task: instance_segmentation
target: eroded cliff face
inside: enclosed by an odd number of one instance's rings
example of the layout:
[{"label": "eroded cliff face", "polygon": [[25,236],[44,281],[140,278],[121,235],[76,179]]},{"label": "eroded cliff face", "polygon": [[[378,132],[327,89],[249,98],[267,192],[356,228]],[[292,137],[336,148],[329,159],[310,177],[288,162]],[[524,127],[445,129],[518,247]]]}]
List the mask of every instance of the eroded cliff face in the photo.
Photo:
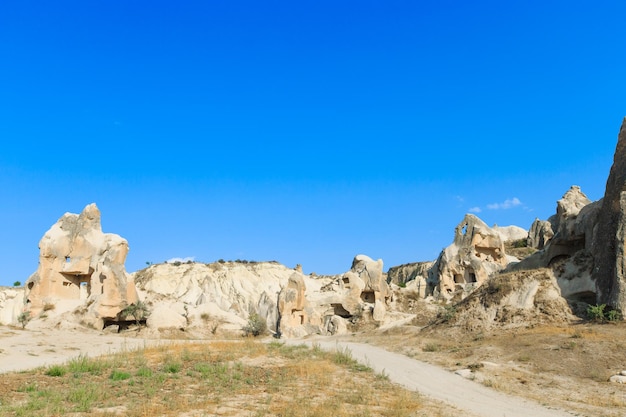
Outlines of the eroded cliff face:
[{"label": "eroded cliff face", "polygon": [[593,255],[594,266],[592,275],[596,285],[597,300],[599,304],[605,304],[624,313],[626,309],[626,259],[624,242],[626,238],[626,117],[622,123],[614,156],[614,161],[607,181],[605,194],[598,214],[597,227],[591,250]]},{"label": "eroded cliff face", "polygon": [[102,327],[105,320],[116,320],[118,313],[128,305],[137,301],[137,294],[134,283],[125,270],[124,264],[129,248],[126,240],[115,234],[106,234],[101,231],[100,212],[95,204],[90,204],[79,214],[66,213],[45,234],[39,243],[40,253],[38,270],[26,281],[25,308],[33,318],[38,315],[45,309],[52,308],[63,310],[70,310],[82,305],[86,307],[83,316],[83,321],[95,327]]}]

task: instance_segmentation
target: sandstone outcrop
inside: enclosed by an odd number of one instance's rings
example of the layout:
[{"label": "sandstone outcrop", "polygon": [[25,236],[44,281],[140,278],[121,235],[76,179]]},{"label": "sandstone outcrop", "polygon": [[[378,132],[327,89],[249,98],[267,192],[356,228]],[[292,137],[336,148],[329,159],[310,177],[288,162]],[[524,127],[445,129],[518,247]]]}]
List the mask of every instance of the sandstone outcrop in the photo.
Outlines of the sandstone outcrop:
[{"label": "sandstone outcrop", "polygon": [[17,288],[8,288],[0,288],[0,325],[7,325],[17,323],[17,318],[24,310],[24,288],[21,287]]},{"label": "sandstone outcrop", "polygon": [[426,294],[426,289],[428,276],[428,272],[435,262],[433,261],[429,261],[425,262],[418,262],[405,264],[389,268],[387,275],[387,282],[402,286],[407,284],[409,282],[414,281],[415,288],[422,299]]},{"label": "sandstone outcrop", "polygon": [[601,201],[592,203],[578,186],[572,186],[557,203],[556,214],[550,217],[547,221],[535,220],[529,234],[529,244],[541,250],[516,264],[510,265],[506,270],[511,271],[528,270],[551,267],[559,285],[562,296],[573,303],[580,301],[587,303],[595,304],[596,292],[596,284],[591,275],[591,271],[593,267],[593,257],[591,253],[591,245]]},{"label": "sandstone outcrop", "polygon": [[295,270],[273,262],[246,263],[235,262],[169,264],[153,265],[133,275],[141,298],[162,318],[148,317],[147,324],[152,331],[174,330],[183,328],[187,332],[205,334],[210,330],[212,334],[240,333],[252,313],[258,314],[266,323],[269,330],[279,336],[288,338],[301,337],[311,334],[337,334],[346,332],[348,327],[362,318],[383,324],[386,316],[387,306],[391,294],[383,272],[382,260],[375,261],[364,255],[359,255],[354,258],[351,270],[339,276],[322,277],[303,275],[300,267]]},{"label": "sandstone outcrop", "polygon": [[578,302],[589,304],[604,304],[623,313],[626,309],[626,277],[624,270],[626,264],[624,243],[626,239],[626,117],[619,132],[614,159],[607,182],[604,198],[592,203],[577,186],[573,186],[557,204],[557,213],[548,220],[554,234],[550,237],[550,228],[543,222],[535,221],[528,240],[534,247],[541,248],[542,239],[545,245],[541,250],[517,264],[511,266],[509,270],[530,270],[549,266],[554,272],[562,294],[575,307]]},{"label": "sandstone outcrop", "polygon": [[554,232],[552,228],[552,224],[548,221],[543,221],[537,218],[536,218],[532,224],[528,234],[527,245],[529,247],[542,250],[554,236]]},{"label": "sandstone outcrop", "polygon": [[455,237],[453,243],[442,251],[439,257],[429,272],[428,278],[429,292],[449,299],[456,293],[466,295],[486,281],[488,277],[506,267],[510,260],[505,254],[504,241],[500,233],[488,226],[475,215],[467,214],[455,229]]},{"label": "sandstone outcrop", "polygon": [[605,304],[624,313],[626,312],[626,258],[625,254],[626,224],[626,117],[622,123],[614,156],[614,161],[607,181],[605,194],[598,214],[597,229],[591,250],[594,258],[593,277],[596,283],[597,299],[598,304]]},{"label": "sandstone outcrop", "polygon": [[267,327],[275,333],[278,319],[277,308],[278,295],[281,290],[281,286],[286,285],[294,270],[276,263],[266,262],[253,263],[223,262],[208,264],[191,262],[180,264],[156,264],[135,273],[134,278],[140,296],[151,309],[161,304],[167,304],[169,315],[168,320],[162,319],[148,318],[147,324],[149,328],[155,330],[184,328],[188,331],[196,331],[200,333],[210,330],[214,334],[240,333],[250,314],[255,313],[266,320]]},{"label": "sandstone outcrop", "polygon": [[117,320],[118,313],[128,305],[138,300],[134,283],[125,270],[124,264],[128,251],[128,242],[116,234],[103,233],[101,227],[101,214],[95,204],[90,204],[79,214],[66,213],[45,234],[39,244],[40,253],[38,270],[26,281],[25,303],[26,308],[34,318],[45,309],[71,310],[82,305],[84,309],[82,319],[84,323],[101,328],[105,320]]},{"label": "sandstone outcrop", "polygon": [[501,238],[504,243],[515,241],[523,240],[528,238],[529,233],[527,230],[515,225],[500,227],[502,226],[495,225],[492,229],[499,234]]}]

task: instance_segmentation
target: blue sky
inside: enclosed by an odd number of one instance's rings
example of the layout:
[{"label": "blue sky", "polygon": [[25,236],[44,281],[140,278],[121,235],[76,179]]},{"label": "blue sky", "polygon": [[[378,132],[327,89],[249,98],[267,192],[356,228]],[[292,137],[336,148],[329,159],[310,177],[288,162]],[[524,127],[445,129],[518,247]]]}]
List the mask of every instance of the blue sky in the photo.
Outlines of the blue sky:
[{"label": "blue sky", "polygon": [[339,273],[349,269],[353,256],[360,253],[385,260],[385,267],[433,258],[452,241],[454,226],[471,210],[489,224],[530,226],[535,217],[548,218],[569,186],[577,183],[593,201],[602,197],[619,129],[625,111],[626,37],[623,30],[624,1],[425,2],[419,1],[196,1],[175,3],[158,1],[23,1],[4,1],[0,6],[0,213],[0,285],[26,280],[37,268],[39,238],[66,212],[77,212],[93,201],[101,208],[103,231],[119,234],[129,240],[128,272],[178,256],[207,263],[219,259],[276,260],[289,266],[301,263],[305,272]]}]

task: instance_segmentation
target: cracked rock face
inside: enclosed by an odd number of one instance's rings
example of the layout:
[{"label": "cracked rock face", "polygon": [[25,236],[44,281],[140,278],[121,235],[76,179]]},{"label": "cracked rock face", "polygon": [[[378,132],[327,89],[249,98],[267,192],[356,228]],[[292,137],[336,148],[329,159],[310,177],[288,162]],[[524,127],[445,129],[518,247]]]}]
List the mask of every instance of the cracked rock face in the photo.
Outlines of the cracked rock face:
[{"label": "cracked rock face", "polygon": [[40,252],[38,269],[26,283],[25,304],[32,317],[38,315],[45,309],[50,308],[70,310],[80,306],[84,307],[83,321],[96,327],[102,326],[105,320],[116,320],[119,312],[128,305],[137,301],[137,294],[134,283],[125,270],[124,264],[129,248],[126,240],[115,234],[106,234],[101,231],[100,212],[95,204],[90,204],[79,214],[66,213],[46,232],[39,244]]},{"label": "cracked rock face", "polygon": [[626,238],[626,117],[622,123],[614,156],[614,161],[607,182],[605,194],[598,215],[597,229],[593,241],[592,250],[594,261],[593,277],[596,283],[597,297],[598,304],[605,304],[622,312],[626,312],[626,274],[624,270],[626,266],[626,259],[624,242]]}]

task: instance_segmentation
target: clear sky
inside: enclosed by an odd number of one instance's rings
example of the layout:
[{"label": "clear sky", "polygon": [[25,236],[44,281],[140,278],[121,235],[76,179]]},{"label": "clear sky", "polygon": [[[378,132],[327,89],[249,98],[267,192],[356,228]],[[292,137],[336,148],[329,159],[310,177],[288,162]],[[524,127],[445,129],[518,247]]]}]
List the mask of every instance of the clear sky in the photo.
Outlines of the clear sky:
[{"label": "clear sky", "polygon": [[116,233],[129,240],[128,272],[179,256],[209,263],[218,259],[276,260],[291,267],[302,263],[305,273],[331,274],[348,270],[354,255],[361,253],[384,260],[386,268],[403,263],[435,259],[442,248],[452,243],[454,226],[471,210],[489,224],[530,226],[535,217],[545,219],[555,212],[556,201],[575,183],[594,201],[603,195],[619,128],[626,113],[626,1],[611,1],[243,1],[50,1],[6,0],[0,6],[0,285],[23,281],[37,268],[39,238],[66,212],[78,213],[92,201],[101,209],[103,232]]}]

